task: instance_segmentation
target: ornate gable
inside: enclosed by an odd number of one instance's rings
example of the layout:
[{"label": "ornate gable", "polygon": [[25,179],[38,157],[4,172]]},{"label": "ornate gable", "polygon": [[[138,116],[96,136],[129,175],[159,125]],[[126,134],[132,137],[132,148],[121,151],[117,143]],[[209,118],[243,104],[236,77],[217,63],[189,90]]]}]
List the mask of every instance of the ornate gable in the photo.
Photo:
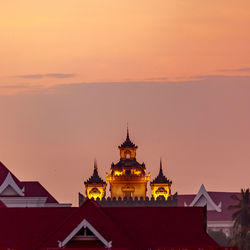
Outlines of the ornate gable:
[{"label": "ornate gable", "polygon": [[71,240],[71,244],[73,243],[74,245],[74,241],[86,241],[91,240],[89,241],[97,240],[101,241],[103,245],[107,248],[111,248],[112,246],[112,241],[107,241],[91,224],[85,219],[83,219],[81,223],[62,241],[58,241],[58,244],[60,248],[64,248]]},{"label": "ornate gable", "polygon": [[20,196],[24,196],[24,186],[21,190],[18,185],[15,181],[10,172],[9,172],[0,187],[0,196],[10,196],[8,195],[16,196],[14,195]]},{"label": "ornate gable", "polygon": [[187,205],[185,201],[184,205],[186,206],[193,207],[200,207],[207,206],[207,210],[210,211],[215,211],[220,212],[222,211],[221,206],[222,208],[222,202],[221,202],[217,205],[212,199],[206,190],[204,185],[202,184],[199,191],[192,202],[188,205]]}]

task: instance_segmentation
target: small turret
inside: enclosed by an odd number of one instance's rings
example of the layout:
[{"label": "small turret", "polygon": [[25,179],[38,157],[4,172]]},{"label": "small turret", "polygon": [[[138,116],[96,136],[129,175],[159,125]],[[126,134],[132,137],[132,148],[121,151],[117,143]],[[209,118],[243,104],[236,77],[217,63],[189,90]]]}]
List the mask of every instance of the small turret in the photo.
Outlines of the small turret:
[{"label": "small turret", "polygon": [[171,195],[171,187],[172,181],[169,180],[163,173],[162,165],[162,161],[160,159],[160,168],[158,176],[150,183],[152,196],[153,196],[155,200],[159,197],[162,198],[164,198],[166,201]]},{"label": "small turret", "polygon": [[131,141],[129,135],[129,131],[127,127],[127,133],[126,140],[119,146],[118,147],[120,151],[120,158],[123,159],[135,159],[136,157],[136,150],[138,147]]},{"label": "small turret", "polygon": [[95,200],[98,198],[101,200],[104,196],[105,198],[106,190],[106,182],[102,180],[98,173],[97,163],[95,159],[94,164],[94,168],[93,175],[85,182],[84,182],[86,190],[86,194],[89,199],[94,198]]}]

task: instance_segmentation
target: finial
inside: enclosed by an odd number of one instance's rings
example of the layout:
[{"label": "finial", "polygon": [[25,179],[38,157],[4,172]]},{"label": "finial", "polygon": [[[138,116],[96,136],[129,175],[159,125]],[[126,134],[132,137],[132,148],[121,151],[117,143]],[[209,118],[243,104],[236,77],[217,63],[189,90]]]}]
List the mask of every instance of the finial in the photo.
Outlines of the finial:
[{"label": "finial", "polygon": [[129,138],[129,134],[128,121],[127,124],[127,138]]},{"label": "finial", "polygon": [[94,162],[94,170],[97,170],[97,162],[95,157]]},{"label": "finial", "polygon": [[159,175],[163,175],[162,163],[162,159],[160,157],[160,166]]},{"label": "finial", "polygon": [[125,141],[119,146],[118,147],[119,149],[124,148],[133,148],[137,149],[137,146],[132,142],[131,141],[129,136],[129,132],[128,123],[127,126],[127,135]]}]

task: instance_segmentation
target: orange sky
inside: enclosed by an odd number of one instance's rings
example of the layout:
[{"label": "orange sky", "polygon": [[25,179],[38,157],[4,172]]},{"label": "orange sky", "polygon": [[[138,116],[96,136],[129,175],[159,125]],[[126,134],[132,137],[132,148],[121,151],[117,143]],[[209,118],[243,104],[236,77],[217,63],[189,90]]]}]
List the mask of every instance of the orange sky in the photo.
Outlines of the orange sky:
[{"label": "orange sky", "polygon": [[250,165],[250,135],[249,130],[250,86],[250,4],[249,0],[236,1],[228,0],[215,1],[173,0],[100,1],[92,0],[60,0],[49,1],[14,0],[0,2],[0,159],[23,180],[40,180],[60,201],[76,203],[77,192],[81,191],[84,180],[91,174],[94,157],[98,160],[103,178],[112,161],[118,160],[117,146],[125,138],[126,122],[130,124],[132,140],[139,146],[138,159],[145,162],[154,177],[157,172],[161,156],[169,178],[173,179],[173,187],[176,192],[196,192],[203,182],[208,189],[236,191],[242,187],[249,187]]},{"label": "orange sky", "polygon": [[59,0],[51,1],[14,0],[2,2],[0,10],[0,36],[1,40],[0,53],[2,60],[0,61],[1,85],[12,84],[21,84],[49,86],[56,84],[68,83],[68,79],[42,79],[31,80],[18,78],[17,76],[55,73],[74,74],[74,82],[81,82],[139,80],[163,78],[189,77],[195,75],[213,74],[222,69],[231,69],[247,67],[250,65],[249,49],[250,37],[250,4],[249,0],[235,1],[230,0],[212,1],[160,0],[156,2],[151,0],[125,1],[121,0],[99,1],[94,0],[78,1]]}]

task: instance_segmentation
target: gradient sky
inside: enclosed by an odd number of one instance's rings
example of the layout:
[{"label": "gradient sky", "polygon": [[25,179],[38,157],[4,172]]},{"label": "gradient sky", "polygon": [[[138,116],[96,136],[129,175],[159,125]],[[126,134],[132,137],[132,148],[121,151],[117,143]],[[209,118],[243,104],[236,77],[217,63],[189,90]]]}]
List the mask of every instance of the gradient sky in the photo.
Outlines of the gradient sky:
[{"label": "gradient sky", "polygon": [[235,191],[250,185],[250,78],[250,0],[235,1],[229,0],[214,1],[174,0],[99,1],[93,0],[60,0],[49,1],[13,0],[0,2],[0,160],[22,180],[39,180],[60,202],[71,202],[76,204],[78,191],[84,192],[83,183],[92,173],[94,158],[97,159],[100,174],[104,179],[112,161],[116,162],[119,158],[118,146],[125,138],[127,121],[129,125],[131,138],[139,147],[137,157],[140,162],[144,161],[153,179],[158,171],[161,156],[166,176],[173,180],[173,190],[182,193],[195,193],[203,182],[208,190]]}]

